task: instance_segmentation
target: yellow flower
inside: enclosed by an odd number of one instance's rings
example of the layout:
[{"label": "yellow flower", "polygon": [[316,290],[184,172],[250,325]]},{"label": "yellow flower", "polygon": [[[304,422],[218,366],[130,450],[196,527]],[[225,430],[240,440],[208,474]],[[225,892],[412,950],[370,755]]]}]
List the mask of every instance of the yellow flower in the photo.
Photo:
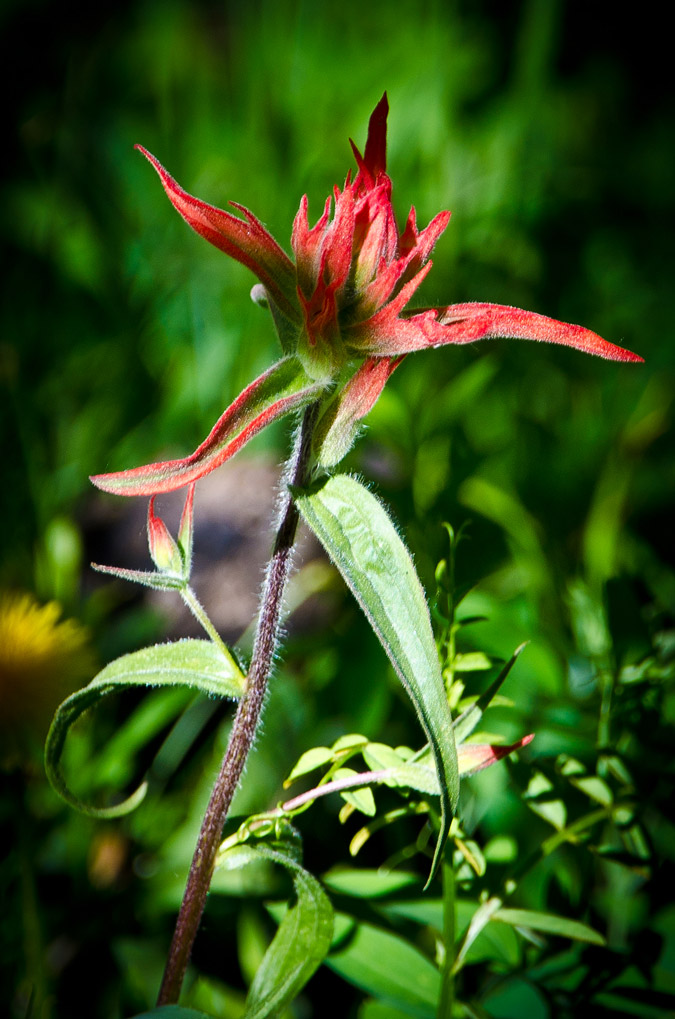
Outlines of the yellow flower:
[{"label": "yellow flower", "polygon": [[44,738],[54,710],[61,701],[95,671],[94,655],[89,644],[88,632],[82,625],[71,619],[59,621],[63,610],[56,601],[41,607],[31,594],[0,594],[0,765],[5,768],[21,763]]}]

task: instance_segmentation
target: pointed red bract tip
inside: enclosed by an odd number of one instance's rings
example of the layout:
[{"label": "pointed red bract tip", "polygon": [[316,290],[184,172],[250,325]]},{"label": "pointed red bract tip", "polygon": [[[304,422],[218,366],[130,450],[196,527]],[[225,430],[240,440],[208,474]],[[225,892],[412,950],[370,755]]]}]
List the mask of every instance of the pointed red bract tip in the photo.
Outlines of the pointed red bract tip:
[{"label": "pointed red bract tip", "polygon": [[386,169],[386,142],[387,120],[389,109],[386,90],[370,117],[366,145],[364,155],[364,162],[372,176],[376,178],[378,173],[384,173]]},{"label": "pointed red bract tip", "polygon": [[542,341],[571,347],[605,359],[623,362],[645,362],[641,356],[609,342],[590,330],[578,325],[561,322],[540,314],[508,306],[475,302],[453,305],[439,311],[438,323],[447,330],[447,334],[434,341],[439,345],[447,343],[468,343],[478,340],[498,337]]},{"label": "pointed red bract tip", "polygon": [[140,144],[134,147],[145,156],[157,172],[168,198],[176,210],[193,230],[213,245],[251,270],[263,285],[275,303],[290,320],[298,322],[298,311],[295,296],[295,267],[288,256],[256,217],[245,207],[233,201],[228,204],[242,213],[243,219],[200,200],[185,191],[154,156]]}]

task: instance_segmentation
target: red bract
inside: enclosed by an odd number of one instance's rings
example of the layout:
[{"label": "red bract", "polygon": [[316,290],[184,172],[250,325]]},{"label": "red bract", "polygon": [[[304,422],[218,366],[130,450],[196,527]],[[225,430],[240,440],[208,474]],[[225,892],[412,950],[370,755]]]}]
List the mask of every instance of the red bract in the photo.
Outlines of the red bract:
[{"label": "red bract", "polygon": [[[608,342],[584,327],[563,323],[535,313],[500,305],[469,303],[412,311],[407,305],[432,266],[429,258],[434,245],[449,223],[450,212],[440,212],[424,230],[418,230],[413,206],[402,232],[398,230],[391,201],[392,183],[386,172],[386,129],[388,105],[385,93],[372,114],[364,155],[352,144],[358,170],[352,182],[349,173],[343,189],[335,188],[315,226],[309,226],[307,196],[303,197],[292,230],[293,262],[255,216],[242,206],[230,203],[242,216],[215,208],[186,193],[149,152],[138,146],[157,171],[170,201],[190,226],[211,243],[249,268],[260,281],[255,293],[269,305],[285,358],[252,383],[223,415],[203,444],[188,458],[91,478],[100,488],[123,495],[146,495],[169,491],[196,480],[225,461],[266,423],[319,398],[325,402],[317,430],[315,452],[322,465],[333,466],[349,448],[360,419],[372,408],[393,369],[406,354],[431,347],[501,337],[541,340],[573,347],[615,361],[643,361],[641,357]],[[344,385],[344,369],[357,359],[351,379]],[[334,391],[339,378],[344,388]]]}]

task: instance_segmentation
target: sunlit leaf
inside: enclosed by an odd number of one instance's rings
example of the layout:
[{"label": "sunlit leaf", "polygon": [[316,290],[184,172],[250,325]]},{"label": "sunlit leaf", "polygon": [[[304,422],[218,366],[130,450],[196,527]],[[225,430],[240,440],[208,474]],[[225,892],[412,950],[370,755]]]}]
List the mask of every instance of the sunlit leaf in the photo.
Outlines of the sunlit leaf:
[{"label": "sunlit leaf", "polygon": [[532,775],[525,794],[525,799],[530,809],[549,823],[560,832],[565,826],[567,815],[567,807],[563,800],[555,793],[553,783],[542,773],[537,771]]},{"label": "sunlit leaf", "polygon": [[454,670],[458,672],[483,671],[491,668],[493,663],[487,655],[482,652],[469,652],[471,653],[457,654],[453,661]]},{"label": "sunlit leaf", "polygon": [[336,476],[327,480],[321,487],[312,491],[294,493],[303,517],[322,543],[360,604],[389,657],[396,672],[412,699],[432,749],[439,779],[442,821],[432,871],[436,868],[448,833],[451,816],[456,806],[459,789],[457,758],[451,720],[426,600],[411,558],[382,505],[363,485],[349,476]]},{"label": "sunlit leaf", "polygon": [[613,801],[613,795],[611,790],[607,783],[600,776],[594,775],[590,775],[579,778],[574,778],[570,779],[572,784],[591,799],[605,806],[609,806]]},{"label": "sunlit leaf", "polygon": [[314,747],[302,754],[300,758],[285,781],[284,786],[286,788],[298,778],[303,776],[332,761],[333,757],[332,751],[326,747]]},{"label": "sunlit leaf", "polygon": [[[372,791],[367,785],[360,788],[355,788],[348,791],[341,791],[340,795],[344,798],[345,801],[367,816],[372,817],[376,815],[376,805]],[[334,780],[337,781],[343,779],[357,776],[358,773],[349,768],[340,768],[334,775]]]},{"label": "sunlit leaf", "polygon": [[210,695],[237,698],[243,693],[245,677],[230,655],[210,641],[187,639],[176,642],[152,646],[118,658],[103,669],[88,686],[74,693],[61,704],[56,713],[48,735],[45,750],[45,771],[54,788],[65,800],[78,809],[93,816],[104,817],[119,816],[135,808],[142,801],[147,788],[145,782],[122,802],[110,807],[96,807],[86,804],[71,792],[61,771],[61,756],[70,727],[88,709],[93,707],[107,695],[129,687],[144,686],[153,687],[186,686]]}]

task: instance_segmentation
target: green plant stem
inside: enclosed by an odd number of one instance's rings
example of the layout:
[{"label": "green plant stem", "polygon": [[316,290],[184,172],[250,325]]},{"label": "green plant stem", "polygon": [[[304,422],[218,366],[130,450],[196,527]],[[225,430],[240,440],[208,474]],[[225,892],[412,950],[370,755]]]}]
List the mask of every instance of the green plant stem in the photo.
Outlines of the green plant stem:
[{"label": "green plant stem", "polygon": [[186,585],[180,592],[183,601],[227,660],[234,666],[235,670],[239,668],[227,646],[224,642],[201,604],[190,586]]},{"label": "green plant stem", "polygon": [[441,973],[441,989],[437,1013],[437,1019],[451,1019],[454,1003],[454,974],[453,969],[456,933],[455,926],[455,876],[452,856],[453,856],[451,844],[446,850],[442,866],[443,912],[443,940],[445,951]]},{"label": "green plant stem", "polygon": [[[206,811],[197,842],[157,1001],[158,1006],[177,1003],[204,908],[225,821],[259,725],[278,639],[279,624],[284,588],[290,572],[292,552],[299,516],[287,487],[283,494],[280,509],[280,521],[264,585],[255,639],[245,692],[239,703],[225,754]],[[311,440],[317,409],[316,404],[306,408],[293,455],[289,461],[286,476],[286,483],[300,488],[306,483],[311,453]]]},{"label": "green plant stem", "polygon": [[601,692],[601,701],[598,721],[597,740],[597,747],[599,751],[598,774],[604,777],[608,774],[606,755],[611,745],[611,723],[612,703],[615,686],[615,676],[613,670],[604,662],[599,668],[599,681]]}]

